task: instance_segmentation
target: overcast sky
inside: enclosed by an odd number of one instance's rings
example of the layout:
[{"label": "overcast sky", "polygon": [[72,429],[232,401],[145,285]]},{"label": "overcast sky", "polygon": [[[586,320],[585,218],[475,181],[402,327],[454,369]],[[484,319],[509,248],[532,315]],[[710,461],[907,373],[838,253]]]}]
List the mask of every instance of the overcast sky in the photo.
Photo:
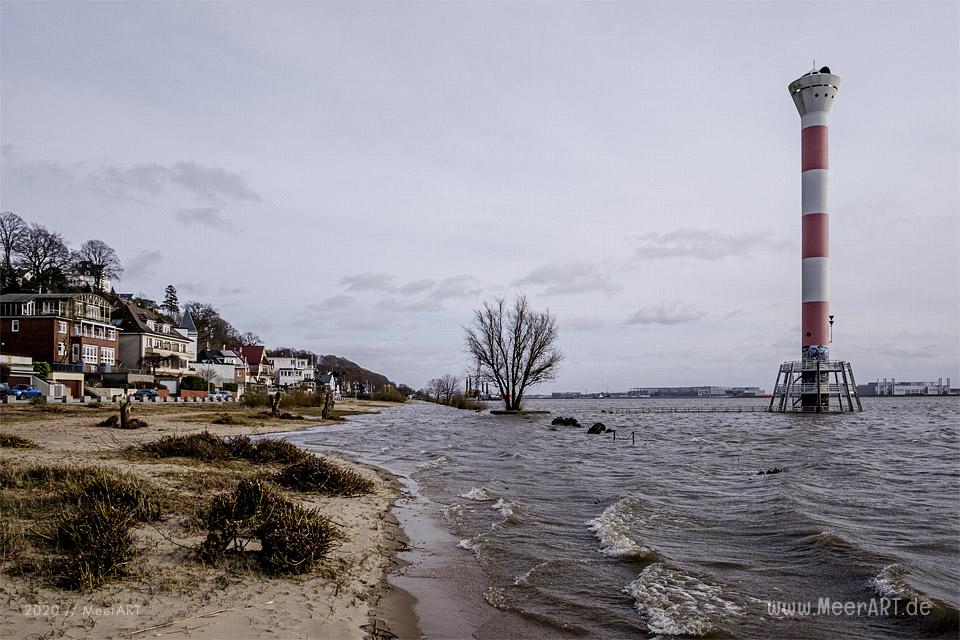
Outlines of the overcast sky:
[{"label": "overcast sky", "polygon": [[268,343],[339,354],[412,386],[467,367],[461,328],[482,300],[524,290],[536,308],[549,308],[558,317],[566,360],[559,380],[538,390],[622,390],[633,386],[715,384],[771,386],[780,362],[800,355],[800,122],[786,85],[813,66],[827,65],[844,79],[831,115],[831,306],[836,318],[833,357],[852,360],[858,380],[960,378],[958,326],[960,287],[959,3],[369,3],[5,3],[1,4],[0,131],[2,138],[2,208],[63,233],[74,246],[99,238],[116,248],[127,269],[116,289],[160,299],[165,285],[175,284],[182,300],[209,301],[240,330],[256,331]]}]

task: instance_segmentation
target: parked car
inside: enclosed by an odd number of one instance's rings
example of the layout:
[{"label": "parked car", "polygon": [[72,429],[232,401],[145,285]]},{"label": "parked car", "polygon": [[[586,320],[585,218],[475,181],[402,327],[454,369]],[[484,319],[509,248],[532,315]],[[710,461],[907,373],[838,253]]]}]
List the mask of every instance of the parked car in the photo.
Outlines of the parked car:
[{"label": "parked car", "polygon": [[17,399],[33,398],[41,396],[41,391],[35,386],[23,384],[18,384],[11,388],[11,394]]},{"label": "parked car", "polygon": [[218,400],[232,400],[233,398],[232,393],[226,390],[216,390],[208,393],[208,398]]},{"label": "parked car", "polygon": [[0,398],[5,398],[11,394],[10,386],[6,383],[0,383]]},{"label": "parked car", "polygon": [[133,395],[134,399],[144,400],[156,398],[159,395],[155,389],[147,388],[143,388],[137,390]]}]

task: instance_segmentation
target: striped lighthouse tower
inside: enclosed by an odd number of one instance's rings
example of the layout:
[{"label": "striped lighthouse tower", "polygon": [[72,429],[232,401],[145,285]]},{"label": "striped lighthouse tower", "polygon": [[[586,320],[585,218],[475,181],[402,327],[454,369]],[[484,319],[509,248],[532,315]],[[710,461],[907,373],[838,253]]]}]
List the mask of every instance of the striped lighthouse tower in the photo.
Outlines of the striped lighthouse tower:
[{"label": "striped lighthouse tower", "polygon": [[790,84],[789,90],[801,117],[802,174],[802,359],[829,361],[829,247],[828,186],[828,114],[837,94],[841,78],[831,73],[827,66],[817,71],[811,71]]},{"label": "striped lighthouse tower", "polygon": [[828,115],[837,95],[841,79],[825,67],[807,73],[791,83],[788,88],[801,119],[802,247],[802,283],[801,360],[781,365],[770,408],[781,411],[848,411],[862,410],[849,362],[838,362],[830,360],[831,327],[829,301],[829,240],[828,187],[829,156],[828,147]]}]

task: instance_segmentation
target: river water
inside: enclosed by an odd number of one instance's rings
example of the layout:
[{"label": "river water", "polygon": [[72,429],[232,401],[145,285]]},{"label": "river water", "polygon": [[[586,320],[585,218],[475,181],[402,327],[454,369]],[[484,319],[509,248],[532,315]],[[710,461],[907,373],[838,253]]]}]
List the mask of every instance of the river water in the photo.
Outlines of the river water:
[{"label": "river water", "polygon": [[[394,581],[418,598],[417,613],[427,637],[578,637],[631,638],[657,636],[853,638],[958,636],[960,593],[960,447],[958,398],[936,399],[866,399],[863,414],[807,415],[755,413],[610,414],[605,411],[685,402],[648,400],[530,401],[528,408],[551,411],[552,415],[501,417],[415,402],[351,419],[345,424],[286,435],[292,441],[317,451],[332,451],[389,469],[403,479],[410,493],[397,512],[414,545],[413,563]],[[576,417],[584,427],[551,427],[550,419],[559,415]],[[586,435],[585,428],[599,420],[618,435]],[[719,400],[721,407],[763,401]],[[689,406],[703,406],[710,401],[689,400]],[[775,468],[783,472],[758,475],[758,471]]]}]

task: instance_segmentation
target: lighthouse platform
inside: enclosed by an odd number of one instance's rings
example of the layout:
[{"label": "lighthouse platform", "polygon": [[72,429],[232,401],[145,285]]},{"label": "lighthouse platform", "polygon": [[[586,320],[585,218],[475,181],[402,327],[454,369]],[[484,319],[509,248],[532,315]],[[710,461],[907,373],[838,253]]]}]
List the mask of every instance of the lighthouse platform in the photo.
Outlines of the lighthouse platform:
[{"label": "lighthouse platform", "polygon": [[768,410],[772,412],[802,412],[806,413],[847,412],[859,412],[863,410],[850,363],[846,361],[803,360],[782,363],[780,367]]}]

